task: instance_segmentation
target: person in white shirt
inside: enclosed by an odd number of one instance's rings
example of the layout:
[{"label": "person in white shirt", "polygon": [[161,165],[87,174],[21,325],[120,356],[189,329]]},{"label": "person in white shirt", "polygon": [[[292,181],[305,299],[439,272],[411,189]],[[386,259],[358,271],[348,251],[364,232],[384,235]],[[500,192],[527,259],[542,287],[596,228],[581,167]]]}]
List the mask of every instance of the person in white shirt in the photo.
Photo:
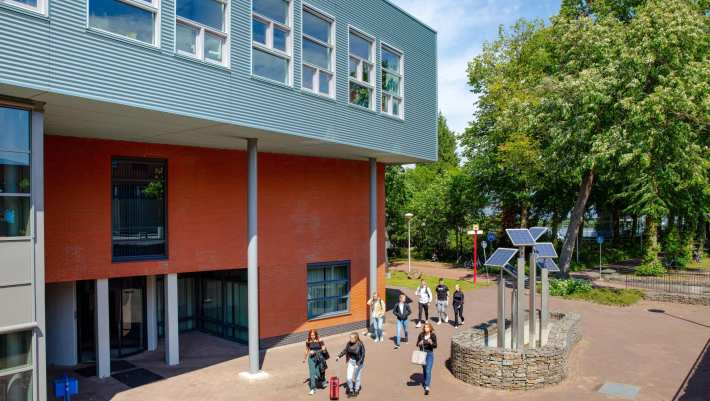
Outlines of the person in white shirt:
[{"label": "person in white shirt", "polygon": [[[414,294],[418,297],[418,321],[416,326],[417,328],[421,327],[422,323],[428,323],[429,313],[428,307],[432,300],[432,293],[425,280],[421,280],[421,283]],[[422,315],[424,314],[425,319],[422,321]]]}]

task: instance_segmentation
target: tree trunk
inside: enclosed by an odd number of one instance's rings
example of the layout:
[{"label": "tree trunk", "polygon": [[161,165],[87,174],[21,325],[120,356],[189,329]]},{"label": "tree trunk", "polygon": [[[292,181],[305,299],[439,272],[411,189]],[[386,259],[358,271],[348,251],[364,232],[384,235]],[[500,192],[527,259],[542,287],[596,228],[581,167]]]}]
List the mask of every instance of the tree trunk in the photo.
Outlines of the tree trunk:
[{"label": "tree trunk", "polygon": [[645,243],[645,249],[644,262],[648,264],[651,263],[658,263],[658,254],[659,250],[658,239],[658,227],[657,222],[655,218],[647,215],[646,217],[644,237]]},{"label": "tree trunk", "polygon": [[520,227],[523,228],[527,228],[528,218],[528,209],[527,207],[523,207],[521,208],[520,221]]},{"label": "tree trunk", "polygon": [[553,213],[551,220],[551,237],[553,242],[557,244],[557,238],[562,217],[561,213],[559,211],[555,210]]},{"label": "tree trunk", "polygon": [[[515,224],[515,212],[514,208],[507,204],[504,204],[502,208],[501,225],[501,232],[498,233],[498,241],[507,241],[506,231],[505,230],[509,228],[514,228]],[[500,242],[496,244],[500,247]]]},{"label": "tree trunk", "polygon": [[612,238],[615,243],[618,243],[620,238],[620,222],[619,224],[620,217],[620,213],[618,208],[617,207],[613,207],[612,212]]},{"label": "tree trunk", "polygon": [[582,181],[575,205],[572,211],[569,224],[562,249],[560,259],[560,267],[565,278],[569,274],[570,266],[575,244],[577,239],[589,196],[591,192],[595,174],[593,168],[585,173]]}]

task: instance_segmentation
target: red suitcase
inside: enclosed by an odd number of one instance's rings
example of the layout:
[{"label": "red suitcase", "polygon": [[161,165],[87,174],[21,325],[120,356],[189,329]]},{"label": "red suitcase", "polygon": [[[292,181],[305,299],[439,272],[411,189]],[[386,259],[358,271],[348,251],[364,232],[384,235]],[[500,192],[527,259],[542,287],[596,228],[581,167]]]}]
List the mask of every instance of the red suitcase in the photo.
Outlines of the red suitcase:
[{"label": "red suitcase", "polygon": [[339,390],[340,384],[338,376],[334,376],[329,379],[329,390],[330,400],[339,400]]}]

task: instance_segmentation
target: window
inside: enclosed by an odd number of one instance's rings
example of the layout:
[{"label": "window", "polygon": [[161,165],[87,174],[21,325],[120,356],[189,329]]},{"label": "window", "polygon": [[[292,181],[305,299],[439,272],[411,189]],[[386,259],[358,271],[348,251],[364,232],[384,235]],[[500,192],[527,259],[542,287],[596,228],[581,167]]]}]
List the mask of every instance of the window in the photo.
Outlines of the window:
[{"label": "window", "polygon": [[374,68],[373,57],[373,40],[365,35],[351,29],[349,33],[349,95],[350,103],[370,109],[374,108],[373,94],[374,90],[373,74]]},{"label": "window", "polygon": [[252,74],[287,84],[290,84],[291,40],[290,2],[286,0],[252,0]]},{"label": "window", "polygon": [[402,118],[403,105],[402,84],[403,79],[402,58],[401,53],[388,47],[383,45],[381,57],[382,89],[382,97],[381,112]]},{"label": "window", "polygon": [[323,263],[308,265],[307,270],[308,294],[308,319],[312,319],[329,315],[347,312],[349,309],[349,293],[350,289],[349,274],[350,262],[335,262],[333,263]]},{"label": "window", "polygon": [[113,260],[159,259],[167,257],[166,226],[166,175],[167,171],[166,162],[162,160],[142,159],[125,159],[117,158],[112,161],[112,230]]},{"label": "window", "polygon": [[46,0],[0,0],[0,4],[7,4],[28,10],[36,12],[43,14],[46,14]]},{"label": "window", "polygon": [[29,331],[18,332],[5,334],[0,335],[0,399],[4,400],[23,401],[31,400],[33,391],[32,386],[33,367],[32,358],[32,347],[33,333]]},{"label": "window", "polygon": [[176,11],[176,51],[181,54],[197,58],[205,61],[224,65],[228,64],[228,17],[228,5],[227,0],[177,0]]},{"label": "window", "polygon": [[0,237],[31,236],[30,221],[30,198],[31,194],[30,157],[30,111],[12,108],[0,107]]},{"label": "window", "polygon": [[90,27],[98,29],[147,44],[158,46],[159,19],[159,0],[89,0],[89,7],[88,14]]},{"label": "window", "polygon": [[313,92],[333,97],[334,95],[334,52],[332,28],[333,24],[332,18],[327,17],[318,12],[307,7],[303,9],[303,22],[302,26],[303,32],[302,48],[303,68],[303,75],[302,84],[303,88]]}]

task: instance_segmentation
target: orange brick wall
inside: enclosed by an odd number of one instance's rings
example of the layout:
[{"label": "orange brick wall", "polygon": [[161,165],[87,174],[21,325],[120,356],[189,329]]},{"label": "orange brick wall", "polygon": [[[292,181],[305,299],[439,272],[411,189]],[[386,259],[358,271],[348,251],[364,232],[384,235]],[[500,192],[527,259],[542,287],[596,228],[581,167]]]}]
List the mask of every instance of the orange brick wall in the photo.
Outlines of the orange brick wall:
[{"label": "orange brick wall", "polygon": [[[238,151],[52,136],[45,138],[45,190],[46,282],[242,268],[246,267],[246,153]],[[259,241],[261,338],[364,320],[368,317],[366,304],[369,254],[368,188],[369,170],[368,162],[260,153],[259,158]],[[111,263],[111,158],[115,156],[162,158],[167,160],[168,239],[169,259],[162,261]],[[310,322],[306,322],[306,263],[335,260],[351,260],[351,315]],[[384,294],[384,166],[378,167],[379,222],[378,233],[379,291]]]}]

